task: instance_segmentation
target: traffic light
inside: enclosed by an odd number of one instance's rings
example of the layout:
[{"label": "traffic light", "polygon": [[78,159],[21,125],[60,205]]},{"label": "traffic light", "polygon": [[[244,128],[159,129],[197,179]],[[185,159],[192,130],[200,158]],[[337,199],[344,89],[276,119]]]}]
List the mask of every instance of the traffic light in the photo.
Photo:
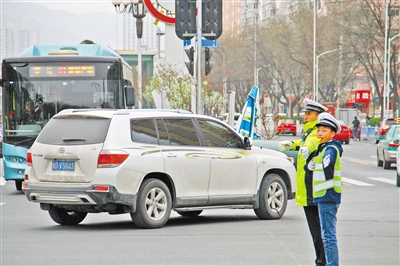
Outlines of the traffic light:
[{"label": "traffic light", "polygon": [[213,52],[209,47],[206,47],[205,50],[205,75],[207,76],[210,72],[212,68],[213,64],[210,60]]},{"label": "traffic light", "polygon": [[189,48],[191,49],[184,49],[189,59],[189,62],[185,62],[185,64],[191,76],[192,75],[193,77],[194,73],[194,47]]},{"label": "traffic light", "polygon": [[213,40],[217,39],[221,36],[222,32],[222,0],[203,0],[202,7],[202,36],[209,40]]},{"label": "traffic light", "polygon": [[175,30],[176,34],[180,39],[185,40],[189,40],[193,38],[196,34],[196,0],[175,0]]}]

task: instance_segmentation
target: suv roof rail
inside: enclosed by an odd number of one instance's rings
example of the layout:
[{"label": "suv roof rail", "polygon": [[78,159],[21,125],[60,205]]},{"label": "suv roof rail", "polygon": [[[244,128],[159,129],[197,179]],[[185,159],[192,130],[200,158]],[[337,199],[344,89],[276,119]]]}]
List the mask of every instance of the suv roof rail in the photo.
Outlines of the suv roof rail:
[{"label": "suv roof rail", "polygon": [[[175,113],[190,114],[194,114],[190,111],[179,109],[120,109],[119,108],[118,113],[124,112],[122,113],[131,112],[166,112]],[[100,108],[99,110],[101,110]]]},{"label": "suv roof rail", "polygon": [[81,109],[65,109],[59,112],[58,114],[74,113],[81,112],[86,112],[90,111],[94,112],[109,111],[116,111],[119,109],[114,109],[94,108],[90,108],[84,109],[85,108]]},{"label": "suv roof rail", "polygon": [[90,111],[94,112],[109,111],[113,111],[118,113],[135,112],[170,112],[175,113],[190,114],[194,114],[190,111],[189,111],[181,109],[109,109],[89,108],[87,109],[65,109],[59,112],[59,114],[73,113],[80,112],[86,112]]}]

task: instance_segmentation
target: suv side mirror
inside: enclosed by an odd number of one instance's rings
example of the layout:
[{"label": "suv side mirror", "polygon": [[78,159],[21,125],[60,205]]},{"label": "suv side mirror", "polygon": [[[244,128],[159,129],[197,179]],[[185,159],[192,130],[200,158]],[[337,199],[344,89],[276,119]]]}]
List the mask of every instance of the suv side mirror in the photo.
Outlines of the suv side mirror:
[{"label": "suv side mirror", "polygon": [[244,147],[246,150],[250,150],[252,146],[252,142],[250,138],[246,137],[244,139]]},{"label": "suv side mirror", "polygon": [[131,107],[135,105],[134,93],[134,89],[133,86],[129,85],[127,85],[124,87],[125,93],[125,104],[127,107]]}]

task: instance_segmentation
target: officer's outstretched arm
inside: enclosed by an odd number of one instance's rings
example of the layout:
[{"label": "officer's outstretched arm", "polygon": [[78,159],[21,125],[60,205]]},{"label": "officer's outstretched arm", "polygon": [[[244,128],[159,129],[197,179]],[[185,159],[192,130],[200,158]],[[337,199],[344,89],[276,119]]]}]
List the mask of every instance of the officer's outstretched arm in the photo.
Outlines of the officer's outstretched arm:
[{"label": "officer's outstretched arm", "polygon": [[300,139],[292,141],[293,143],[293,148],[291,149],[295,150],[299,150],[300,147],[302,143],[302,141],[303,140]]}]

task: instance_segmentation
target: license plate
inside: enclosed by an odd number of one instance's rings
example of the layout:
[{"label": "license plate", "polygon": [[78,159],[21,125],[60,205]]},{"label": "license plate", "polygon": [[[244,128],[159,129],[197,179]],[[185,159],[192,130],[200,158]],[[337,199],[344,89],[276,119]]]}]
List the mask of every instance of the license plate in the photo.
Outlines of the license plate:
[{"label": "license plate", "polygon": [[74,171],[75,169],[75,161],[56,160],[53,160],[52,163],[52,170],[59,171]]}]

